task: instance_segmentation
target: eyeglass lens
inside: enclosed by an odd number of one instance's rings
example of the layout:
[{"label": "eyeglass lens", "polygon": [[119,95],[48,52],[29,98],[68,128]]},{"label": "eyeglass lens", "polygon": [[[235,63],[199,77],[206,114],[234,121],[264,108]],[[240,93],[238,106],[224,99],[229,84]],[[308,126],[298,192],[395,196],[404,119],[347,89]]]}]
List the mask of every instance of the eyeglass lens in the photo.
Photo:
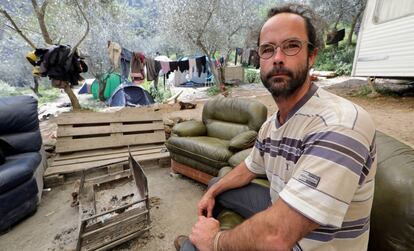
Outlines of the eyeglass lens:
[{"label": "eyeglass lens", "polygon": [[272,44],[263,44],[259,46],[259,48],[258,53],[260,57],[264,59],[268,59],[273,56],[276,52],[277,48],[280,47],[282,52],[286,55],[289,56],[293,56],[299,53],[302,47],[302,42],[298,40],[287,40],[283,42],[282,42],[280,46]]}]

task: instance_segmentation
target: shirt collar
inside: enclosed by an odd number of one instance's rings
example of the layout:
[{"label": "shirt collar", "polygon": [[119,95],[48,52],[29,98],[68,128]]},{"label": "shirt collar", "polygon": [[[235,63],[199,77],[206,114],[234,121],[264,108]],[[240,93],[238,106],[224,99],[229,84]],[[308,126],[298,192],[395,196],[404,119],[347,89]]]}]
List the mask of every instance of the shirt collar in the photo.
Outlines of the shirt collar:
[{"label": "shirt collar", "polygon": [[[298,101],[290,112],[289,112],[285,122],[285,124],[304,104],[306,104],[309,99],[315,94],[318,89],[318,86],[313,83],[311,83],[311,86],[306,94]],[[282,126],[279,122],[279,110],[276,115],[275,124],[276,122],[276,128],[278,128]]]}]

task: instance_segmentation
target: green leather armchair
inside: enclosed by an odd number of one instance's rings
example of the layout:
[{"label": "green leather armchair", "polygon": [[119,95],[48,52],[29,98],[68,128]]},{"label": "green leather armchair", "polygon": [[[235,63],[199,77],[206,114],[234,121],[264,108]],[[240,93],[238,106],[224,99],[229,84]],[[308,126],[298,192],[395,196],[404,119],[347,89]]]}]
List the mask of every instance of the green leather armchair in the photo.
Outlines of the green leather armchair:
[{"label": "green leather armchair", "polygon": [[[410,251],[414,250],[414,149],[383,133],[377,131],[376,138],[378,164],[375,183],[375,188],[373,204],[371,214],[371,219],[369,243],[368,251]],[[222,230],[230,229],[239,224],[244,220],[240,215],[228,210],[223,210],[218,217]],[[234,163],[242,161],[247,157],[249,151],[243,151],[231,159],[232,167],[226,167],[221,170],[219,176],[224,176],[234,167]],[[261,185],[269,187],[267,180],[256,179]]]},{"label": "green leather armchair", "polygon": [[248,148],[252,147],[256,139],[258,130],[267,118],[267,108],[258,101],[238,98],[226,98],[220,95],[210,100],[204,106],[202,114],[202,121],[185,121],[174,126],[172,130],[172,135],[166,142],[166,146],[170,152],[172,160],[172,169],[177,172],[203,183],[207,184],[211,178],[218,175],[219,171],[222,167],[229,166],[229,159],[238,152]]}]

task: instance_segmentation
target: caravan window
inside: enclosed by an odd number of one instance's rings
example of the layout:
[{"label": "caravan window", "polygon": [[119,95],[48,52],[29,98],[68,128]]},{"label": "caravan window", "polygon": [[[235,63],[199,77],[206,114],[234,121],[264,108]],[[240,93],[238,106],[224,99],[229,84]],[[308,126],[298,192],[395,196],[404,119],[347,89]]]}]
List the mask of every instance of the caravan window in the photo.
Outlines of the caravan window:
[{"label": "caravan window", "polygon": [[412,0],[377,0],[376,3],[375,11],[374,16],[374,23],[381,23],[389,21],[413,14],[414,14],[414,1]]}]

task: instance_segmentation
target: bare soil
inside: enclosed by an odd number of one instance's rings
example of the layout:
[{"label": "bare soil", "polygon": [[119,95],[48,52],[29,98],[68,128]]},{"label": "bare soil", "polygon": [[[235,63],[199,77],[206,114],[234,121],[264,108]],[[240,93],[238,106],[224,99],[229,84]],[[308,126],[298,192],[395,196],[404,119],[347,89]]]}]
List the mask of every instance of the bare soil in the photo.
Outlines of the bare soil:
[{"label": "bare soil", "polygon": [[[173,241],[176,236],[182,234],[188,234],[196,220],[196,205],[205,190],[205,186],[179,175],[170,175],[170,169],[144,165],[144,170],[148,176],[151,207],[151,230],[142,237],[119,246],[114,250],[147,250],[151,251],[168,250],[174,250]],[[12,228],[10,232],[0,235],[0,250],[74,250],[76,246],[79,217],[78,209],[70,207],[73,184],[69,184],[54,188],[50,191],[44,191],[42,200],[36,213]],[[414,147],[414,97],[392,97],[386,96],[370,97],[356,95],[365,81],[360,79],[339,78],[335,80],[318,81],[317,84],[358,104],[370,113],[378,129]],[[165,110],[165,118],[201,119],[202,106],[209,98],[206,93],[206,88],[185,88],[185,91],[180,99],[198,104],[195,109],[179,111],[177,106],[173,105]],[[230,96],[243,98],[256,99],[267,106],[269,117],[277,108],[272,98],[261,84],[250,84],[231,88]],[[41,123],[41,127],[44,138],[44,144],[53,145],[53,139],[56,132],[56,126],[52,119]]]}]

